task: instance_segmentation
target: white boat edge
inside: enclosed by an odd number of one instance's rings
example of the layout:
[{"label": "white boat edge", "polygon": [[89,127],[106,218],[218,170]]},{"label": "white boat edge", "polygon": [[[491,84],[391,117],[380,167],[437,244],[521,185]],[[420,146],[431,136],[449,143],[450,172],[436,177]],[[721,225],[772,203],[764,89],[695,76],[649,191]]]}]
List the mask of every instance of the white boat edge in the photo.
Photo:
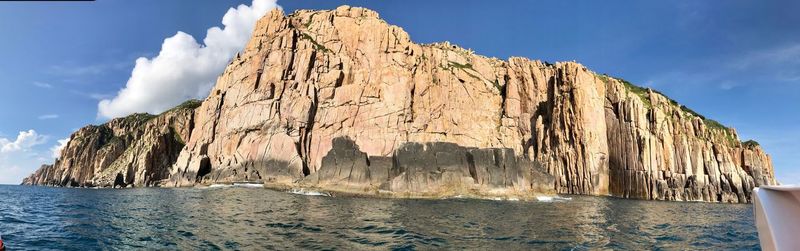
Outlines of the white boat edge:
[{"label": "white boat edge", "polygon": [[753,189],[755,221],[762,250],[800,250],[800,186],[792,185],[784,186],[763,186]]}]

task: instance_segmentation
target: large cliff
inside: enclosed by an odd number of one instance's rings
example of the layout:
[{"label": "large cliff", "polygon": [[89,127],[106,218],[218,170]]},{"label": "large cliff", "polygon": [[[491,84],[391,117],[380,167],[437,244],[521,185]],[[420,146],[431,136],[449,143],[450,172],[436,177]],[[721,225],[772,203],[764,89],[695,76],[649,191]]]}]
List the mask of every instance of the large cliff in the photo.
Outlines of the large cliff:
[{"label": "large cliff", "polygon": [[[83,185],[90,180],[92,185],[141,185],[182,186],[234,182],[263,182],[271,186],[308,187],[359,193],[383,193],[399,196],[439,196],[453,194],[502,195],[524,195],[553,192],[575,194],[609,195],[639,199],[749,202],[752,187],[776,183],[769,156],[755,143],[741,143],[735,131],[703,117],[652,90],[640,88],[620,79],[594,73],[576,62],[549,63],[514,57],[507,61],[484,57],[446,42],[426,45],[414,44],[405,31],[380,19],[375,11],[345,6],[329,11],[298,11],[288,16],[276,9],[260,19],[246,49],[234,58],[204,102],[191,113],[171,120],[162,115],[144,127],[114,120],[99,128],[89,127],[79,130],[54,166],[46,166],[26,180],[25,184]],[[131,143],[107,146],[103,134],[121,128],[159,128],[158,133],[128,133],[139,150],[128,153]],[[167,137],[166,127],[186,142],[150,144],[156,135]],[[142,165],[140,160],[156,156],[163,161],[153,165]],[[93,135],[88,142],[74,140],[82,135]]]}]

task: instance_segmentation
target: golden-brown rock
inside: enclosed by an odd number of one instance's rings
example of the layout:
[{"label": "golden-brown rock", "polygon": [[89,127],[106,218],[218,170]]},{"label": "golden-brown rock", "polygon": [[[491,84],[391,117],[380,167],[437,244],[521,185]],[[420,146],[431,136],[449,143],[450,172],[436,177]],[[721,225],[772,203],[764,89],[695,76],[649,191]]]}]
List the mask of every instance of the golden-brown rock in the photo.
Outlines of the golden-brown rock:
[{"label": "golden-brown rock", "polygon": [[29,177],[24,180],[22,184],[37,185],[83,187],[116,187],[139,186],[156,186],[161,180],[169,178],[169,168],[175,161],[177,155],[183,147],[183,141],[188,140],[192,125],[194,101],[189,101],[181,106],[157,116],[145,114],[136,114],[112,120],[102,125],[84,127],[73,134],[54,165],[45,165]]},{"label": "golden-brown rock", "polygon": [[[195,111],[191,125],[185,145],[167,171],[146,171],[159,177],[140,180],[145,184],[166,177],[165,187],[234,182],[262,182],[272,186],[311,187],[348,192],[390,194],[396,196],[441,196],[459,194],[524,196],[539,193],[557,193],[608,195],[639,199],[748,202],[754,186],[776,183],[769,156],[756,144],[742,144],[734,131],[708,120],[654,91],[633,86],[622,80],[597,74],[574,62],[549,63],[514,57],[507,61],[484,57],[447,42],[423,45],[413,43],[405,31],[380,19],[378,13],[367,9],[344,6],[328,11],[298,11],[288,16],[276,9],[259,20],[250,41],[223,72],[208,97]],[[121,152],[129,146],[99,148],[96,160],[81,160],[76,164],[93,166],[94,172],[72,172],[69,177],[100,176],[95,181],[108,185],[115,172],[128,184],[140,184],[127,177],[143,177],[139,172],[122,172],[145,153],[165,151],[148,143],[138,143],[135,152]],[[30,178],[38,185],[39,173],[57,172],[46,166]],[[81,154],[67,151],[64,158],[79,158]],[[143,142],[159,141],[151,137]]]}]

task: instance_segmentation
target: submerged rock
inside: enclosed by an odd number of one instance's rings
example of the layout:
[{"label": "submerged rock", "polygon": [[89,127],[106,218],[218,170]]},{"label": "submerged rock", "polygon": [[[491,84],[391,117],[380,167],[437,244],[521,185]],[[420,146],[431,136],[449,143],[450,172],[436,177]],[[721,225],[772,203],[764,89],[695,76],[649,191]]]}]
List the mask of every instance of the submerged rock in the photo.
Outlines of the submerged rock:
[{"label": "submerged rock", "polygon": [[[45,166],[26,180],[26,184],[73,186],[152,185],[173,186],[241,182],[258,182],[287,187],[311,186],[357,193],[387,191],[397,196],[431,196],[460,194],[559,193],[605,195],[644,199],[749,202],[752,187],[776,183],[770,157],[756,144],[741,144],[735,131],[705,118],[652,90],[639,88],[619,79],[597,74],[574,62],[550,63],[514,57],[506,61],[481,56],[446,42],[423,45],[413,43],[405,31],[380,19],[378,13],[367,9],[344,6],[328,11],[298,11],[288,16],[276,9],[260,19],[246,48],[232,60],[206,99],[197,108],[172,120],[161,116],[149,123],[124,125],[127,130],[112,130],[122,124],[114,120],[103,126],[80,129],[72,138],[85,138],[71,143],[54,166]],[[117,142],[105,142],[105,135],[130,135]],[[175,141],[167,135],[182,135]]]}]

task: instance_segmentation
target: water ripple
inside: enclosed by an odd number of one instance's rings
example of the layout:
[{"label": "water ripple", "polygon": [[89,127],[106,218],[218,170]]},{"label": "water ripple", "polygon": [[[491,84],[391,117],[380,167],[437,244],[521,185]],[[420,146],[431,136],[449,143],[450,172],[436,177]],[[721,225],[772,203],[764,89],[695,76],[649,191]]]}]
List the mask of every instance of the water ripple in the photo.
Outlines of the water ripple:
[{"label": "water ripple", "polygon": [[0,186],[0,230],[10,250],[82,250],[113,249],[202,250],[260,250],[289,249],[334,250],[499,249],[593,250],[598,249],[716,249],[758,250],[759,246],[750,205],[732,205],[696,203],[654,202],[595,197],[575,196],[557,203],[514,201],[494,201],[463,199],[433,200],[354,198],[307,196],[251,188],[235,187],[220,189],[113,189],[105,190],[10,186]]}]

